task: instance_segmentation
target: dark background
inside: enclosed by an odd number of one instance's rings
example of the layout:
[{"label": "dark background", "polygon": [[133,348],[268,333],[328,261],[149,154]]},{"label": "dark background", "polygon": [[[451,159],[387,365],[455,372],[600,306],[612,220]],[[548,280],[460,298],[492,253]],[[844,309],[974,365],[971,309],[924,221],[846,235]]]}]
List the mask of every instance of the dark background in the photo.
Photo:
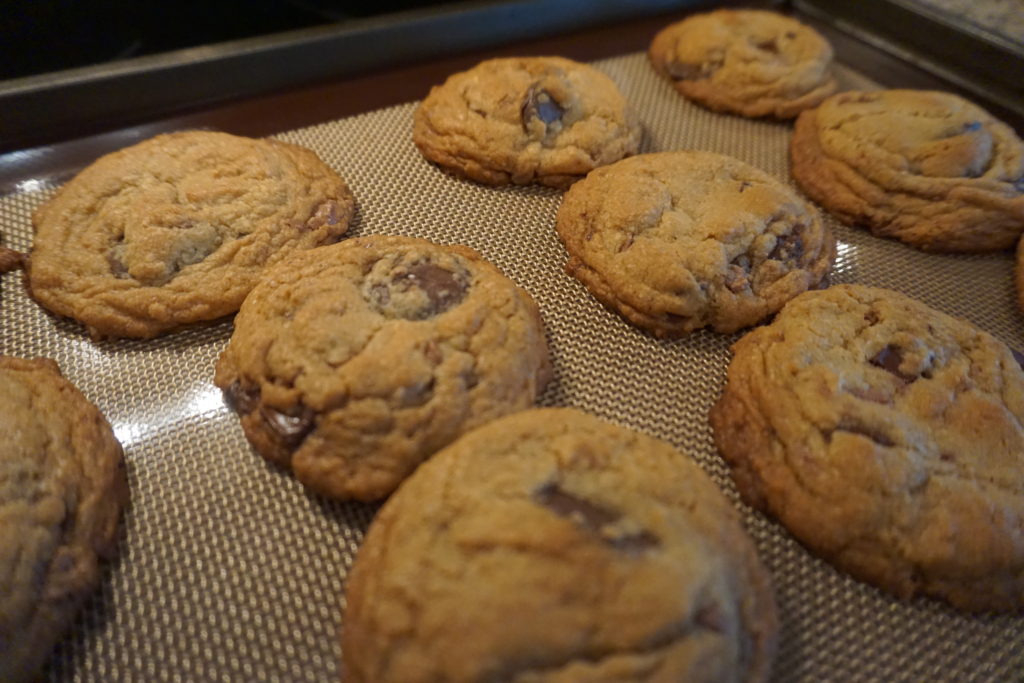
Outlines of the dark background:
[{"label": "dark background", "polygon": [[434,5],[451,4],[451,0],[206,0],[169,0],[162,2],[147,0],[105,0],[100,2],[79,0],[8,0],[0,5],[0,80],[9,79],[206,44],[273,33]]}]

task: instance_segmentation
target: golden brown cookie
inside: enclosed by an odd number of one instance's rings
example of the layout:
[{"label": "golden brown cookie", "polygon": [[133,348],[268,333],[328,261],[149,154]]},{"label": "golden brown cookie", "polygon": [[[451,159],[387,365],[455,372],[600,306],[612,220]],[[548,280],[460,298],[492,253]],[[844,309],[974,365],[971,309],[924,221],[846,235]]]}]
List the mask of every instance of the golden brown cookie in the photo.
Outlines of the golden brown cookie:
[{"label": "golden brown cookie", "polygon": [[1021,309],[1024,310],[1024,237],[1018,243],[1016,258],[1015,277],[1018,302]]},{"label": "golden brown cookie", "polygon": [[668,444],[571,409],[543,409],[510,415],[469,433],[423,465],[386,503],[372,524],[347,583],[342,646],[346,682],[505,681],[564,683],[580,681],[765,681],[769,676],[778,628],[769,579],[731,504],[697,465]]},{"label": "golden brown cookie", "polygon": [[486,60],[468,71],[450,76],[443,85],[434,87],[415,112],[413,138],[424,157],[463,177],[490,185],[539,183],[564,188],[594,168],[636,152],[643,134],[636,116],[611,79],[590,66],[560,57],[530,57]]},{"label": "golden brown cookie", "polygon": [[35,237],[27,268],[30,294],[49,311],[84,322],[94,337],[150,337],[194,322],[214,319],[235,312],[265,267],[291,252],[333,242],[345,233],[354,210],[354,200],[345,182],[310,150],[274,140],[257,140],[213,132],[193,131],[159,136],[101,158],[76,176],[34,214]]},{"label": "golden brown cookie", "polygon": [[746,502],[775,516],[804,544],[838,567],[905,599],[920,594],[940,597],[963,609],[1013,611],[1024,608],[1024,374],[1012,350],[967,322],[947,316],[897,292],[847,284],[801,295],[787,305],[771,325],[756,329],[736,343],[724,393],[710,414],[715,440]]},{"label": "golden brown cookie", "polygon": [[104,416],[70,383],[62,377],[56,363],[48,359],[29,360],[0,356],[0,516],[0,680],[10,683],[34,681],[57,641],[62,637],[88,596],[92,594],[100,581],[100,559],[110,559],[115,553],[119,518],[128,496],[121,448]]},{"label": "golden brown cookie", "polygon": [[660,336],[681,336],[706,325],[724,334],[757,323],[778,310],[787,300],[817,285],[828,272],[835,250],[834,240],[816,210],[785,185],[757,169],[733,158],[702,151],[678,151],[637,156],[594,171],[565,194],[557,219],[557,230],[569,254],[566,270],[582,281],[601,302],[617,311],[633,323]]},{"label": "golden brown cookie", "polygon": [[906,90],[887,90],[868,92],[846,92],[827,99],[819,108],[800,114],[791,143],[792,175],[803,190],[813,199],[848,224],[866,227],[878,236],[894,238],[923,250],[971,252],[1013,248],[1024,229],[1024,145],[1011,128],[970,102],[950,93]]},{"label": "golden brown cookie", "polygon": [[247,298],[235,320],[235,330],[218,363],[215,380],[240,415],[247,438],[262,456],[290,468],[307,487],[332,498],[370,500],[388,495],[420,462],[467,430],[502,415],[531,406],[551,375],[540,312],[531,297],[473,250],[402,237],[370,236],[296,255],[271,270]]},{"label": "golden brown cookie", "polygon": [[750,117],[771,116],[790,119],[805,109],[815,106],[836,90],[836,82],[831,72],[832,48],[818,32],[794,19],[770,11],[722,9],[689,17],[662,30],[653,39],[648,53],[651,64],[660,75],[670,80],[679,93],[711,109]]}]

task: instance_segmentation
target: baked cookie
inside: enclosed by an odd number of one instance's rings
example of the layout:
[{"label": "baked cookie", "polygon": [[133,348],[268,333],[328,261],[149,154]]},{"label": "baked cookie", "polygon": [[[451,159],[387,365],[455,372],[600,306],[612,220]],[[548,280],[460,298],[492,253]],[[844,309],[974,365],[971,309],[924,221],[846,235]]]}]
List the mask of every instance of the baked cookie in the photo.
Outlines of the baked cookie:
[{"label": "baked cookie", "polygon": [[775,516],[803,543],[838,567],[903,598],[924,594],[940,597],[965,610],[1020,610],[1024,603],[1024,372],[1009,348],[967,322],[947,316],[897,292],[847,284],[801,295],[787,305],[771,325],[756,329],[736,343],[724,393],[710,414],[715,440],[746,502]]},{"label": "baked cookie", "polygon": [[128,495],[121,448],[104,416],[70,383],[62,377],[56,363],[48,359],[29,360],[0,356],[0,432],[4,439],[0,451],[0,680],[10,683],[34,681],[58,640],[62,637],[87,597],[96,589],[100,579],[99,561],[114,556],[120,514]]},{"label": "baked cookie", "polygon": [[238,413],[250,444],[267,459],[290,468],[307,487],[330,498],[370,500],[387,496],[420,462],[465,431],[504,414],[531,406],[549,378],[551,368],[539,310],[531,297],[473,250],[460,246],[442,246],[413,238],[369,236],[297,255],[269,271],[245,301],[235,321],[235,330],[217,365],[215,382]]},{"label": "baked cookie", "polygon": [[541,409],[510,415],[469,433],[425,463],[385,504],[369,529],[347,583],[342,648],[346,682],[496,681],[567,682],[580,681],[763,681],[769,677],[778,627],[769,579],[731,504],[697,465],[668,444],[571,409]]},{"label": "baked cookie", "polygon": [[151,337],[190,323],[213,319],[235,312],[265,266],[294,251],[333,242],[345,233],[354,209],[354,198],[343,180],[310,150],[273,140],[255,140],[215,132],[195,131],[162,135],[100,158],[69,182],[34,214],[35,237],[27,268],[30,293],[45,309],[83,322],[94,337]]},{"label": "baked cookie", "polygon": [[643,134],[637,117],[610,78],[590,66],[560,57],[496,58],[482,62],[470,70],[453,75],[442,86],[435,86],[415,112],[413,140],[425,157],[460,176],[490,185],[539,183],[563,189],[595,168],[636,152]]},{"label": "baked cookie", "polygon": [[797,121],[791,143],[792,175],[803,190],[813,199],[848,224],[865,226],[878,236],[895,238],[923,250],[973,252],[1012,248],[1024,230],[1024,145],[1011,128],[970,102],[949,93],[905,90],[842,93],[826,100],[819,108],[803,113]]},{"label": "baked cookie", "polygon": [[1019,306],[1024,312],[1024,237],[1018,241],[1016,259],[1015,280]]},{"label": "baked cookie", "polygon": [[836,245],[816,210],[789,188],[763,172],[733,158],[703,151],[679,151],[636,156],[597,170],[567,191],[557,216],[557,230],[570,256],[565,269],[584,283],[594,296],[635,324],[660,336],[680,336],[707,325],[724,334],[756,323],[778,310],[786,301],[821,282],[830,267]]},{"label": "baked cookie", "polygon": [[713,110],[734,113],[749,117],[773,116],[779,118],[791,118],[810,107],[814,107],[836,90],[837,85],[831,69],[833,53],[830,44],[818,32],[794,19],[770,11],[722,9],[689,17],[660,31],[650,44],[648,56],[655,70],[670,81],[679,93]]}]

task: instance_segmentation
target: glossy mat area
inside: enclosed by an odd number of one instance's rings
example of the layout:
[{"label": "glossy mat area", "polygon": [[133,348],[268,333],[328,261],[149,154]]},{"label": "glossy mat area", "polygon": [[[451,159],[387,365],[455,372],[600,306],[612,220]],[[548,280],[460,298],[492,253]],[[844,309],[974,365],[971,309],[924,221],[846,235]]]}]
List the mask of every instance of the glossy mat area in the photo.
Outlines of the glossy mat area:
[{"label": "glossy mat area", "polygon": [[[52,357],[113,424],[128,459],[133,503],[123,526],[121,559],[108,570],[102,587],[52,661],[51,681],[337,681],[345,576],[376,507],[323,501],[252,452],[212,382],[213,366],[232,329],[228,320],[145,342],[94,342],[73,322],[54,320],[26,297],[18,273],[0,278],[0,354]],[[702,331],[680,340],[659,342],[600,306],[563,268],[565,255],[553,228],[561,193],[540,187],[494,189],[454,179],[422,159],[411,142],[412,104],[284,133],[278,137],[310,147],[346,177],[360,204],[352,235],[381,233],[409,235],[475,247],[538,300],[547,325],[556,373],[542,403],[574,406],[669,441],[694,457],[735,501],[726,466],[714,450],[706,414],[721,390],[733,337]],[[746,524],[773,576],[784,629],[775,672],[777,681],[1015,680],[1024,674],[1024,617],[966,616],[930,599],[905,604],[844,576],[810,554],[775,523],[744,508]],[[1012,253],[962,256],[926,254],[831,222],[840,243],[832,283],[855,282],[898,289],[950,314],[965,317],[1009,344],[1021,346],[1024,322],[1014,300]],[[636,105],[646,126],[645,151],[698,148],[734,155],[788,182],[789,125],[714,114],[686,102],[650,70],[643,55],[635,54],[598,62]],[[0,244],[25,251],[31,244],[30,212],[54,190],[27,182],[24,191],[0,199]],[[842,70],[845,87],[870,86],[851,70]]]}]

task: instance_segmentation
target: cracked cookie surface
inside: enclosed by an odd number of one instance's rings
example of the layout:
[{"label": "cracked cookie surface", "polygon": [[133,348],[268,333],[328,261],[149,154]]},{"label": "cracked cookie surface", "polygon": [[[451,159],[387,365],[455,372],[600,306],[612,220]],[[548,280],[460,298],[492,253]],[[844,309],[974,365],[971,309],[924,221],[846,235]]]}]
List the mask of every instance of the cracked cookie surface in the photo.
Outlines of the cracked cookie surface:
[{"label": "cracked cookie surface", "polygon": [[215,380],[239,415],[249,442],[266,458],[287,467],[310,489],[332,498],[370,500],[387,496],[420,462],[465,431],[507,413],[530,407],[550,377],[550,363],[539,310],[531,297],[472,249],[401,237],[369,236],[299,254],[269,270],[241,307],[230,342],[218,361]]},{"label": "cracked cookie surface", "polygon": [[119,518],[128,495],[121,448],[104,416],[69,382],[62,377],[56,363],[48,359],[25,359],[0,356],[0,434],[4,436],[0,452],[0,680],[12,683],[35,681],[52,649],[74,619],[78,610],[100,582],[100,559],[110,559],[115,553]]},{"label": "cracked cookie surface", "polygon": [[665,28],[656,35],[649,48],[648,57],[655,71],[668,80],[679,93],[711,109],[751,117],[772,116],[778,118],[792,118],[805,109],[815,106],[835,91],[837,84],[831,72],[832,48],[818,32],[794,19],[769,11],[724,9],[693,16]]},{"label": "cracked cookie surface", "polygon": [[214,132],[194,131],[161,135],[101,158],[78,174],[34,213],[35,238],[26,269],[30,294],[49,311],[84,322],[94,337],[152,337],[194,322],[210,320],[235,312],[265,266],[296,250],[307,249],[336,241],[348,228],[355,202],[345,182],[309,149],[273,140],[257,140]]},{"label": "cracked cookie surface", "polygon": [[745,500],[779,519],[799,540],[839,568],[904,598],[926,593],[968,610],[1020,610],[1024,605],[1024,375],[1013,351],[983,331],[891,290],[846,285],[801,295],[785,307],[771,325],[754,330],[736,343],[724,393],[710,414],[715,440]]},{"label": "cracked cookie surface", "polygon": [[538,183],[565,188],[591,170],[637,152],[642,134],[638,118],[609,77],[590,66],[560,57],[488,59],[469,70],[450,76],[442,86],[435,86],[414,113],[413,140],[425,157],[460,176],[490,185]]},{"label": "cracked cookie surface", "polygon": [[679,151],[636,156],[595,171],[567,192],[557,215],[557,230],[570,256],[565,269],[584,283],[596,298],[634,323],[660,336],[680,336],[707,325],[725,334],[759,322],[801,292],[816,286],[829,271],[835,248],[833,239],[816,210],[789,188],[763,172],[736,159],[708,152]]},{"label": "cracked cookie surface", "polygon": [[341,642],[346,681],[514,681],[526,683],[585,681],[764,681],[769,675],[778,630],[770,583],[733,507],[699,466],[666,443],[570,409],[540,409],[510,415],[467,434],[423,465],[385,504],[371,525],[348,580]]},{"label": "cracked cookie surface", "polygon": [[841,93],[823,102],[819,108],[802,113],[796,123],[790,149],[793,178],[810,197],[850,225],[867,227],[877,236],[893,238],[923,250],[965,252],[1010,249],[1024,231],[1024,144],[1012,129],[979,107],[955,95],[942,92],[903,90]]}]

